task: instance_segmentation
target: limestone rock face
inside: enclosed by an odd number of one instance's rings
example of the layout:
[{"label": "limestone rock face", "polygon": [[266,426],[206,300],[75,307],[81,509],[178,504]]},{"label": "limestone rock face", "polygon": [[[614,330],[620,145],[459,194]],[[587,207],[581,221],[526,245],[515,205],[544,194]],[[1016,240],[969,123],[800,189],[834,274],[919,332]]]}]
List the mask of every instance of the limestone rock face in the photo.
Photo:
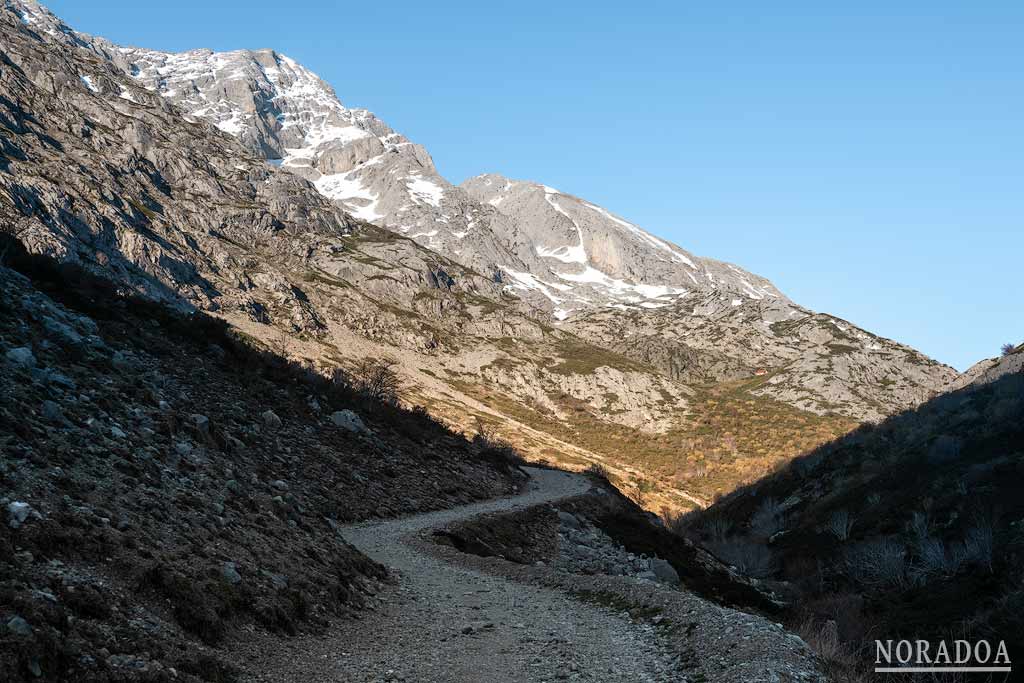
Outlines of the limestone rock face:
[{"label": "limestone rock face", "polygon": [[995,381],[1008,374],[1024,372],[1024,345],[1020,345],[1008,353],[996,358],[986,359],[978,362],[952,381],[948,386],[948,390],[952,391],[972,385],[986,384]]},{"label": "limestone rock face", "polygon": [[878,420],[894,412],[914,406],[934,395],[936,391],[957,376],[956,371],[900,343],[875,335],[828,314],[815,313],[790,302],[774,298],[724,301],[716,294],[689,297],[658,310],[641,312],[595,311],[571,320],[568,326],[581,337],[635,359],[655,365],[673,377],[686,382],[749,379],[752,383],[748,390],[755,395],[771,397],[817,414],[832,412],[862,420]]}]

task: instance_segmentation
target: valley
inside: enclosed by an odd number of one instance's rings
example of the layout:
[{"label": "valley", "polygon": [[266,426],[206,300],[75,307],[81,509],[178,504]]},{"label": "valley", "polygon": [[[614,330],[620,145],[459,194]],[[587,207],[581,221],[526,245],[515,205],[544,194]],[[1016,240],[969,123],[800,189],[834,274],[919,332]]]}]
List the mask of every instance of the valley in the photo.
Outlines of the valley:
[{"label": "valley", "polygon": [[[496,651],[517,680],[797,681],[852,675],[871,628],[913,616],[915,627],[934,636],[940,616],[984,628],[1017,629],[1020,511],[1010,491],[1020,480],[1021,345],[961,373],[904,344],[798,304],[766,278],[668,242],[605,207],[538,182],[484,172],[456,185],[439,174],[429,151],[368,111],[345,105],[330,83],[276,49],[163,52],[78,32],[35,0],[0,0],[0,513],[0,679],[153,681],[390,680],[466,680]],[[978,609],[958,602],[947,611],[907,608],[930,586],[953,591],[982,566],[991,580],[970,583]],[[901,564],[896,579],[855,574],[855,555],[887,552]],[[389,663],[375,649],[378,639],[398,644]],[[966,505],[968,494],[998,503],[999,510]],[[361,624],[366,626],[342,660],[335,656]],[[823,655],[832,632],[844,644]]]}]

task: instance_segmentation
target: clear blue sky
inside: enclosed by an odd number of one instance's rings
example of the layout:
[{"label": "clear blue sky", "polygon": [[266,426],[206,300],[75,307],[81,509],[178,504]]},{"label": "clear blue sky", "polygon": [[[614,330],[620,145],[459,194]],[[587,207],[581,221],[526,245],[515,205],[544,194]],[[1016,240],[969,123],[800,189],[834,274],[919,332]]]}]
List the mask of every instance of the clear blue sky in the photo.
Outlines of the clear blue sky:
[{"label": "clear blue sky", "polygon": [[770,278],[797,302],[850,320],[872,331],[904,342],[959,368],[997,353],[1000,343],[1024,341],[1024,8],[1020,0],[838,3],[804,2],[667,3],[433,2],[195,1],[175,2],[50,0],[49,7],[77,28],[122,42],[160,49],[271,47],[291,55],[332,83],[345,105],[365,107],[431,151],[441,172],[454,182],[485,171],[533,179],[595,201],[698,254],[728,260]]}]

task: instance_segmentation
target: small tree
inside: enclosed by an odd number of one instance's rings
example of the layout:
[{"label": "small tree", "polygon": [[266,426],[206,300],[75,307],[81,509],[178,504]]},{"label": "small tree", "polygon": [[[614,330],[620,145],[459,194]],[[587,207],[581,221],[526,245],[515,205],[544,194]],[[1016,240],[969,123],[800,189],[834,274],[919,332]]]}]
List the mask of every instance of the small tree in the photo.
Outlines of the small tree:
[{"label": "small tree", "polygon": [[768,538],[784,528],[784,522],[782,510],[782,506],[773,498],[766,498],[752,516],[750,525],[751,529],[755,536],[762,538]]},{"label": "small tree", "polygon": [[351,374],[353,388],[362,395],[391,405],[397,405],[402,383],[396,369],[399,361],[387,355],[379,358],[365,358],[357,363]]},{"label": "small tree", "polygon": [[844,553],[843,564],[847,576],[860,584],[871,587],[892,586],[904,586],[906,579],[906,551],[904,547],[892,539],[874,539],[849,549]]},{"label": "small tree", "polygon": [[329,378],[332,386],[336,389],[343,391],[353,388],[352,376],[347,371],[340,367],[335,367],[330,372]]},{"label": "small tree", "polygon": [[645,508],[649,500],[649,494],[654,491],[655,487],[653,483],[646,479],[641,478],[634,481],[633,486],[627,490],[626,494],[639,508]]}]

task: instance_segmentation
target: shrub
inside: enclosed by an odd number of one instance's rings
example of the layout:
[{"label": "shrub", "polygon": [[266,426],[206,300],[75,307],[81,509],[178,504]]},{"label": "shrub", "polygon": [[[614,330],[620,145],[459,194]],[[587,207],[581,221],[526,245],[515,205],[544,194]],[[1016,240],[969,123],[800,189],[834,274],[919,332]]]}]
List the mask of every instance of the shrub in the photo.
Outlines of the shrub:
[{"label": "shrub", "polygon": [[746,575],[757,578],[764,578],[770,575],[774,568],[774,563],[770,549],[763,544],[743,539],[736,538],[731,540],[708,543],[708,549],[721,560],[726,563],[735,566],[737,570]]},{"label": "shrub", "polygon": [[909,524],[909,530],[915,538],[919,540],[928,538],[930,531],[930,522],[926,512],[914,511]]},{"label": "shrub", "polygon": [[1001,356],[1007,356],[1013,353],[1017,346],[1011,343],[1006,343],[1001,346]]},{"label": "shrub", "polygon": [[486,425],[481,425],[477,434],[473,437],[472,442],[479,450],[480,457],[500,469],[513,471],[526,462],[522,455],[518,452],[512,444],[501,438],[490,428]]},{"label": "shrub", "polygon": [[607,482],[610,482],[610,471],[602,464],[598,462],[591,462],[587,468],[585,473],[593,478]]},{"label": "shrub", "polygon": [[767,538],[771,536],[782,529],[784,525],[781,505],[773,498],[766,498],[751,517],[751,529],[755,536],[763,538]]},{"label": "shrub", "polygon": [[664,510],[662,515],[665,527],[674,533],[681,536],[693,536],[693,526],[700,513],[700,510],[690,510],[683,512],[674,512],[670,510]]},{"label": "shrub", "polygon": [[847,577],[856,582],[869,587],[904,586],[906,581],[906,551],[902,545],[891,539],[874,539],[850,548],[844,553],[842,565]]},{"label": "shrub", "polygon": [[732,529],[732,522],[722,514],[710,516],[703,524],[703,530],[706,535],[714,541],[723,541]]},{"label": "shrub", "polygon": [[928,459],[933,462],[938,463],[946,463],[959,457],[962,449],[963,441],[961,438],[949,435],[939,435],[933,442],[928,453]]},{"label": "shrub", "polygon": [[963,542],[963,552],[965,560],[979,564],[991,572],[993,567],[994,535],[993,521],[991,518],[979,516],[973,526],[969,529]]},{"label": "shrub", "polygon": [[954,546],[952,550],[947,549],[945,543],[938,539],[925,537],[918,540],[917,551],[918,559],[911,571],[916,582],[921,583],[927,580],[930,576],[938,574],[947,575],[955,574],[963,564],[965,556],[961,545]]},{"label": "shrub", "polygon": [[390,405],[397,405],[401,388],[401,380],[397,372],[398,360],[388,356],[383,356],[379,358],[364,358],[357,363],[352,372],[352,386],[360,394],[370,399]]},{"label": "shrub", "polygon": [[844,509],[833,512],[827,525],[827,530],[835,536],[838,540],[843,541],[848,540],[854,524],[855,519],[847,510]]}]

